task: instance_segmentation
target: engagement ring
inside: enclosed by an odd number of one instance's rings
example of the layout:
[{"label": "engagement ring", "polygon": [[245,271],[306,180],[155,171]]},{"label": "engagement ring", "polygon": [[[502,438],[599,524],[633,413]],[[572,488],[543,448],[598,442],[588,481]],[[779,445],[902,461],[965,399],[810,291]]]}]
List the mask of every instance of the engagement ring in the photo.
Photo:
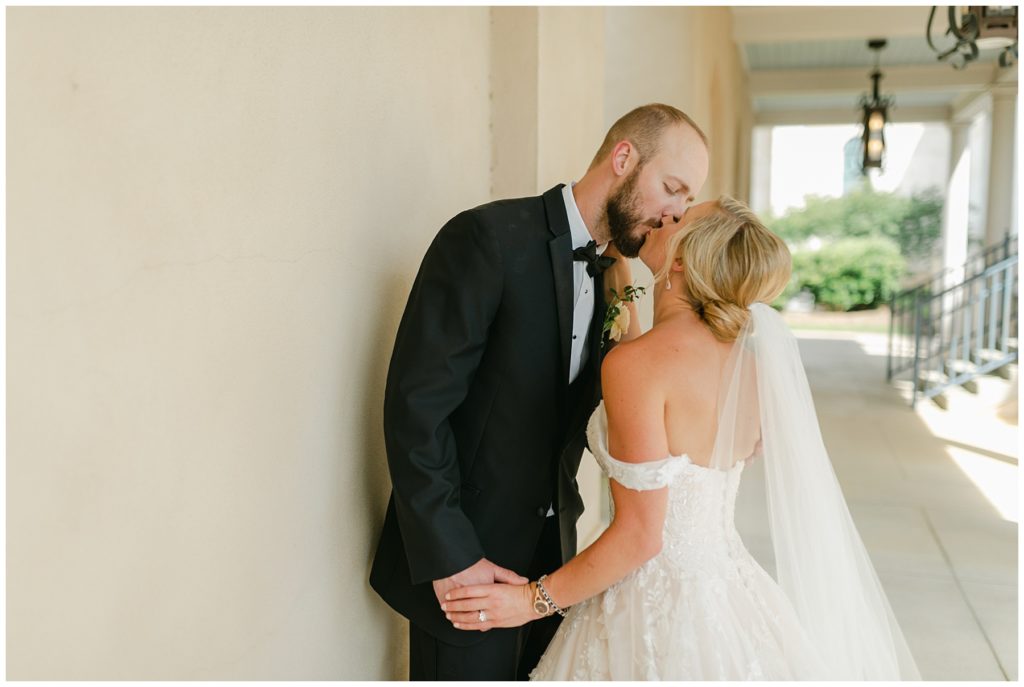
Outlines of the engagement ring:
[{"label": "engagement ring", "polygon": [[478,616],[479,622],[483,623],[486,622],[487,618],[486,614],[484,610],[479,610],[478,612]]}]

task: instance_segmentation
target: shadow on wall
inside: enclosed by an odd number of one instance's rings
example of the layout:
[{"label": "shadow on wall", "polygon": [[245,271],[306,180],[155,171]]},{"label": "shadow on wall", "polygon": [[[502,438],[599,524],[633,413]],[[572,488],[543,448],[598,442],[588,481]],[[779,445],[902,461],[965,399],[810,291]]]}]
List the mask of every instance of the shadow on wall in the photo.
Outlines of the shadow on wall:
[{"label": "shadow on wall", "polygon": [[[361,483],[369,515],[365,522],[370,527],[365,537],[370,547],[359,552],[365,571],[363,579],[362,593],[372,599],[382,618],[382,623],[387,629],[387,636],[383,644],[390,649],[374,673],[379,679],[408,680],[408,623],[381,600],[368,582],[371,563],[383,523],[391,487],[383,435],[383,409],[386,378],[394,341],[415,275],[395,272],[381,279],[369,292],[385,294],[386,307],[375,309],[371,338],[368,343],[369,359],[357,388],[362,390],[359,417],[362,430]],[[339,609],[343,616],[347,609]]]}]

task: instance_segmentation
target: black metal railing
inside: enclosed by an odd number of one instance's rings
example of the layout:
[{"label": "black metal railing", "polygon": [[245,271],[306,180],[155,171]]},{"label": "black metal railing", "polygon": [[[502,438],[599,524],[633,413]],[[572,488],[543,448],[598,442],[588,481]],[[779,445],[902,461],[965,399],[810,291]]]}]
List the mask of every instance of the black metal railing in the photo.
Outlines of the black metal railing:
[{"label": "black metal railing", "polygon": [[[891,380],[897,375],[913,368],[915,361],[915,343],[917,336],[917,312],[920,304],[924,303],[934,294],[940,293],[982,272],[992,265],[1018,253],[1017,236],[1007,234],[1004,240],[978,251],[967,259],[963,265],[942,270],[895,294],[890,301],[890,322],[887,370],[887,379]],[[933,318],[925,317],[922,323],[926,330],[921,333],[926,338],[935,334],[930,327]]]},{"label": "black metal railing", "polygon": [[945,270],[916,285],[897,293],[891,301],[887,378],[891,380],[900,373],[912,370],[913,406],[919,397],[932,398],[951,386],[964,383],[977,376],[997,369],[1017,360],[1017,236],[1007,236],[1003,241],[973,255],[962,267]]}]

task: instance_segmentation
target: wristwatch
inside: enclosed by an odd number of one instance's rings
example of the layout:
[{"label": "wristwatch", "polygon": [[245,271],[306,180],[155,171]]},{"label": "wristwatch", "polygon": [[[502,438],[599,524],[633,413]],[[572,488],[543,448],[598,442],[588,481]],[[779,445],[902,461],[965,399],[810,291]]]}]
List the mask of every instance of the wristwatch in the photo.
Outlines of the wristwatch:
[{"label": "wristwatch", "polygon": [[533,609],[539,616],[544,617],[557,613],[565,618],[566,612],[555,604],[547,592],[543,585],[543,581],[548,575],[542,575],[534,584],[534,590]]},{"label": "wristwatch", "polygon": [[533,602],[533,609],[536,614],[542,617],[550,616],[554,612],[550,605],[543,597],[540,592],[539,586],[535,581],[532,585],[534,589]]}]

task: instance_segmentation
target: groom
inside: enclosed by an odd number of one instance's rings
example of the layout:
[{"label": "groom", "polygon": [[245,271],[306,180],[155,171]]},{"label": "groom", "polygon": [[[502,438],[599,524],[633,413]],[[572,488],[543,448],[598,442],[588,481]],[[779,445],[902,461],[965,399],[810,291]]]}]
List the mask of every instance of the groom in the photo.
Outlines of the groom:
[{"label": "groom", "polygon": [[390,606],[410,620],[410,678],[414,680],[526,680],[558,627],[557,614],[521,627],[469,633],[454,628],[439,608],[446,592],[458,586],[497,582],[524,584],[560,566],[576,554],[575,524],[583,509],[575,478],[585,443],[586,423],[600,399],[601,338],[609,287],[619,291],[632,280],[627,261],[610,256],[635,257],[649,232],[682,213],[703,185],[707,174],[707,138],[687,115],[668,105],[652,104],[631,111],[613,125],[583,178],[571,186],[560,184],[540,196],[494,202],[457,214],[439,232],[425,254],[398,330],[386,383],[384,409],[385,442],[393,489],[369,582]]}]

